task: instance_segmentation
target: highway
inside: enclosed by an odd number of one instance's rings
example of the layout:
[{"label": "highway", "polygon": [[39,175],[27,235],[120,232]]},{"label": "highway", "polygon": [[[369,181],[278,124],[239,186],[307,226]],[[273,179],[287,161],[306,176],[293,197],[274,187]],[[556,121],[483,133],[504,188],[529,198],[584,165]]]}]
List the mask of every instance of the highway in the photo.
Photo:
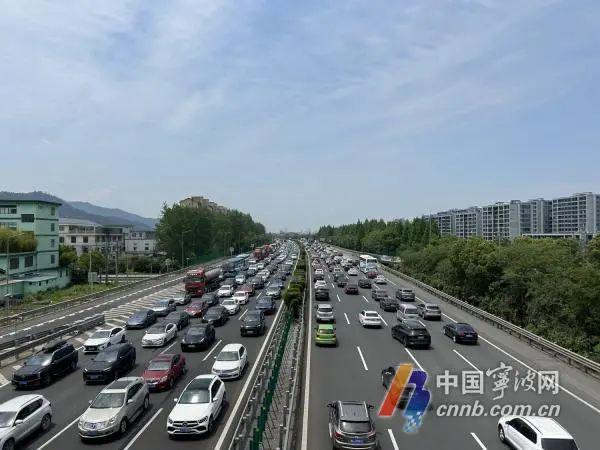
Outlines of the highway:
[{"label": "highway", "polygon": [[[304,376],[305,394],[302,400],[302,450],[325,449],[332,447],[328,429],[328,403],[337,400],[364,400],[374,406],[372,413],[382,449],[418,449],[429,450],[441,447],[449,449],[506,449],[497,436],[497,417],[490,417],[490,408],[494,405],[532,405],[534,413],[540,405],[560,405],[560,413],[556,419],[575,437],[580,449],[589,450],[597,449],[600,424],[600,381],[569,366],[501,331],[386,273],[387,285],[383,286],[392,298],[399,287],[412,288],[418,300],[440,304],[443,314],[442,322],[420,320],[426,325],[433,342],[429,349],[407,349],[398,341],[391,338],[390,328],[398,322],[394,313],[381,310],[378,303],[371,299],[371,289],[360,288],[360,295],[347,295],[333,284],[333,277],[323,265],[332,303],[336,312],[336,328],[338,348],[316,347],[311,335],[307,342],[309,359]],[[427,389],[431,392],[432,405],[426,414],[421,428],[414,434],[403,433],[404,418],[400,409],[390,418],[378,417],[377,413],[386,393],[381,382],[381,369],[407,362],[428,373]],[[528,370],[559,370],[559,393],[526,391],[522,384],[515,392],[513,379],[525,377]],[[480,338],[477,346],[456,344],[442,333],[442,326],[449,321],[469,322],[479,333]],[[477,399],[484,407],[488,417],[439,417],[436,410],[441,405],[474,403]],[[492,400],[499,393],[494,391],[494,382],[484,373],[489,369],[498,368],[502,362],[512,367],[510,382],[501,399]],[[462,395],[462,370],[482,370],[485,376],[484,393]],[[358,315],[361,310],[376,310],[386,322],[381,329],[363,329],[358,321]],[[458,387],[449,387],[447,395],[442,386],[436,388],[436,377],[446,373],[458,375]],[[314,293],[311,293],[310,310],[314,311]],[[314,314],[311,313],[310,327],[315,328]]]},{"label": "highway", "polygon": [[[216,448],[226,440],[222,432],[231,432],[235,427],[235,421],[225,426],[247,380],[253,373],[254,362],[263,346],[277,315],[267,315],[268,332],[259,337],[240,337],[240,320],[249,309],[253,309],[258,298],[263,295],[263,290],[257,290],[255,295],[224,326],[216,327],[216,340],[212,347],[205,351],[184,353],[188,370],[171,391],[152,393],[150,397],[151,407],[132,424],[125,435],[113,439],[91,444],[81,442],[77,432],[77,420],[86,409],[88,404],[105,385],[84,385],[81,369],[90,361],[93,355],[84,355],[80,347],[88,336],[82,335],[71,340],[79,350],[79,369],[53,382],[50,386],[32,391],[15,391],[9,383],[0,388],[0,403],[24,393],[31,392],[40,393],[51,401],[53,410],[53,425],[47,433],[37,433],[18,447],[22,449],[80,449],[99,446],[106,449],[154,449],[197,448],[199,444],[204,448]],[[173,400],[191,379],[200,374],[210,373],[214,358],[223,346],[232,342],[243,343],[248,348],[249,366],[241,380],[226,381],[226,406],[216,423],[216,432],[209,436],[192,439],[170,440],[166,432],[167,417],[174,404]],[[127,318],[133,311],[149,306],[157,299],[183,289],[182,279],[177,278],[148,291],[134,293],[111,303],[102,303],[100,307],[84,308],[71,319],[91,313],[105,313],[108,326],[123,326]],[[179,332],[176,339],[162,348],[142,348],[140,342],[145,330],[127,330],[127,338],[137,349],[136,367],[125,376],[141,376],[147,363],[159,353],[180,353],[179,342],[185,333],[185,329]],[[19,366],[18,362],[1,370],[5,383]],[[70,317],[56,318],[52,325],[56,325]],[[39,323],[45,323],[54,318],[46,318]],[[281,309],[279,300],[277,314]],[[178,311],[186,306],[178,306]]]}]

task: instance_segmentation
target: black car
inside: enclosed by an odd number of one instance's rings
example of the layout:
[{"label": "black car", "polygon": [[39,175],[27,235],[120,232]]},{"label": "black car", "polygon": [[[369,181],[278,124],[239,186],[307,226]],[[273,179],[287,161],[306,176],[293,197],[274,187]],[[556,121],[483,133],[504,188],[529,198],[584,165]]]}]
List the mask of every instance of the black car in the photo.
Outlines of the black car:
[{"label": "black car", "polygon": [[380,299],[380,308],[385,311],[392,312],[398,311],[397,310],[398,304],[396,299],[391,298],[387,296],[385,297]]},{"label": "black car", "polygon": [[325,301],[329,300],[329,292],[328,288],[324,287],[320,287],[315,290],[315,300]]},{"label": "black car", "polygon": [[443,329],[443,333],[447,336],[453,339],[454,343],[468,343],[477,344],[478,340],[478,334],[470,324],[464,323],[449,323],[444,325]]},{"label": "black car", "polygon": [[340,448],[347,449],[374,450],[380,448],[375,427],[370,415],[370,410],[374,406],[366,404],[364,401],[337,401],[326,405],[330,408],[329,415],[329,428],[331,431],[331,448],[336,449]]},{"label": "black car", "polygon": [[382,289],[373,289],[371,293],[371,297],[376,301],[380,301],[385,298],[389,298],[386,290]]},{"label": "black car", "polygon": [[278,275],[280,279],[280,280],[285,281],[287,278],[287,274],[283,272],[279,273]]},{"label": "black car", "polygon": [[177,325],[177,330],[181,330],[189,325],[189,320],[190,322],[189,315],[184,311],[175,311],[168,314],[165,318],[161,320],[161,322],[170,323]]},{"label": "black car", "polygon": [[191,326],[181,340],[181,347],[182,351],[196,350],[196,349],[200,350],[209,348],[216,339],[215,327],[209,323],[199,323]]},{"label": "black car", "polygon": [[264,296],[264,297],[259,298],[256,303],[256,309],[260,311],[262,311],[266,314],[271,314],[275,312],[277,308],[276,303],[274,299],[268,296]]},{"label": "black car", "polygon": [[264,334],[266,330],[266,322],[264,312],[260,310],[249,310],[246,314],[242,320],[242,323],[240,329],[241,336],[256,335],[256,336]]},{"label": "black car", "polygon": [[429,348],[431,341],[431,337],[426,327],[421,324],[418,320],[408,319],[398,323],[391,328],[391,334],[393,338],[398,340],[403,343],[407,347],[420,347]]},{"label": "black car", "polygon": [[216,325],[224,325],[229,319],[229,314],[226,308],[220,305],[216,305],[218,306],[213,306],[209,308],[202,318],[202,322],[211,324]]},{"label": "black car", "polygon": [[208,293],[204,293],[201,298],[201,300],[205,301],[209,306],[215,306],[219,304],[218,298],[214,292],[210,292]]},{"label": "black car", "polygon": [[12,383],[17,389],[23,387],[40,387],[49,385],[55,378],[69,372],[76,370],[78,363],[78,353],[74,346],[64,341],[57,341],[59,342],[50,343],[40,351],[34,355],[26,359],[23,365],[13,374]]},{"label": "black car", "polygon": [[402,302],[414,302],[415,300],[415,293],[410,289],[397,289],[395,293],[396,298]]},{"label": "black car", "polygon": [[83,370],[83,379],[86,384],[92,382],[108,382],[116,379],[134,367],[136,358],[136,350],[134,346],[129,343],[123,343],[110,346],[97,354]]},{"label": "black car", "polygon": [[337,287],[345,287],[348,282],[348,280],[347,278],[343,276],[339,276],[336,281]]},{"label": "black car", "polygon": [[362,278],[358,280],[358,284],[360,288],[369,288],[369,290],[372,286],[372,281],[366,278]]},{"label": "black car", "polygon": [[150,309],[143,310],[137,311],[126,321],[126,329],[142,329],[147,327],[155,323],[158,320],[154,311]]},{"label": "black car", "polygon": [[264,282],[262,278],[260,277],[255,277],[250,280],[250,284],[256,289],[262,289],[264,286]]},{"label": "black car", "polygon": [[356,283],[352,282],[348,282],[345,287],[343,291],[347,294],[358,295],[359,293],[358,285]]},{"label": "black car", "polygon": [[[387,391],[389,391],[392,382],[395,376],[397,371],[396,367],[390,366],[389,368],[383,369],[381,373],[382,379],[382,384]],[[412,395],[414,388],[412,385],[406,385],[400,395],[400,398],[396,406],[397,408],[401,409],[405,408]]]}]

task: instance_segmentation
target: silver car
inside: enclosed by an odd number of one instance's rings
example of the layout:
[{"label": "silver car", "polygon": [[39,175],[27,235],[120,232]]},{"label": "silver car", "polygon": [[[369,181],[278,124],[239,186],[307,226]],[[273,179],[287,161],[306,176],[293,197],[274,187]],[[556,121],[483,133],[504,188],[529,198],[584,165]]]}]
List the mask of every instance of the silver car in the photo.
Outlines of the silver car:
[{"label": "silver car", "polygon": [[322,304],[318,304],[315,306],[316,310],[315,315],[316,320],[318,323],[329,322],[335,322],[335,317],[332,304],[324,303]]},{"label": "silver car", "polygon": [[4,450],[12,450],[19,442],[38,429],[44,432],[48,430],[52,421],[52,409],[49,401],[41,395],[35,394],[18,396],[1,404],[0,405],[0,447]]},{"label": "silver car", "polygon": [[78,428],[79,434],[82,440],[92,440],[116,434],[124,434],[132,422],[149,407],[149,388],[142,377],[124,377],[112,382],[99,393],[79,419]]},{"label": "silver car", "polygon": [[421,303],[417,305],[418,314],[421,318],[428,320],[441,320],[441,315],[442,315],[440,307],[436,304],[432,303]]}]

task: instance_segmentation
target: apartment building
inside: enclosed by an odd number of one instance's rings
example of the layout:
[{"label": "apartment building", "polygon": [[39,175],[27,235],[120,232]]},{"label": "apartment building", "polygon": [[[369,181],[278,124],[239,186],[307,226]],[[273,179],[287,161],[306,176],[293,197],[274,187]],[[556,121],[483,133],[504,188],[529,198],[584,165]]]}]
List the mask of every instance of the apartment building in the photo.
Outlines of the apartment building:
[{"label": "apartment building", "polygon": [[552,233],[559,234],[581,234],[590,237],[595,235],[600,231],[598,225],[598,195],[590,192],[574,194],[570,196],[557,198],[552,200]]},{"label": "apartment building", "polygon": [[435,223],[439,232],[441,236],[450,235],[454,235],[454,211],[443,211],[429,216],[429,220]]},{"label": "apartment building", "polygon": [[454,235],[458,237],[465,238],[473,237],[482,235],[482,213],[481,208],[474,207],[459,210],[458,209],[453,211],[454,221]]},{"label": "apartment building", "polygon": [[155,253],[156,249],[156,240],[155,231],[151,229],[132,228],[124,229],[124,238],[125,250],[128,254],[151,255]]}]

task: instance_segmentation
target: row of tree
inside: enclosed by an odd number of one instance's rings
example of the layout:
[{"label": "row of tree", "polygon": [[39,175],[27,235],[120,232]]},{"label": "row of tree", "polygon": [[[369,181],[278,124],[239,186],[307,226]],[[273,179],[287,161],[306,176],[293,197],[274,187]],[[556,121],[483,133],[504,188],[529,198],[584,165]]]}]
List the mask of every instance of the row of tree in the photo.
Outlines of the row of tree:
[{"label": "row of tree", "polygon": [[173,259],[186,263],[188,259],[192,261],[209,254],[228,255],[233,247],[233,254],[251,251],[253,247],[269,242],[270,238],[262,224],[255,222],[249,214],[245,214],[235,210],[218,211],[203,207],[186,207],[176,204],[169,206],[164,204],[160,220],[156,228],[156,232],[159,249]]},{"label": "row of tree", "polygon": [[16,231],[8,228],[0,228],[0,252],[5,252],[8,247],[10,253],[30,252],[35,251],[37,245],[37,241],[33,233]]}]

